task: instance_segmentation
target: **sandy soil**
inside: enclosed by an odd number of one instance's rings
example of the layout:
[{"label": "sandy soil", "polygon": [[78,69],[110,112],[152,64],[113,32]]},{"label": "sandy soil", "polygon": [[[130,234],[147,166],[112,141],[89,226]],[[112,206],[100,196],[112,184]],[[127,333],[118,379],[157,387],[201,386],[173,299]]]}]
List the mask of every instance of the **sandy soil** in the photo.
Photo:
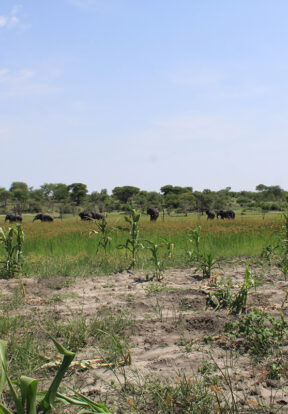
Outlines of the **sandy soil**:
[{"label": "sandy soil", "polygon": [[[152,374],[175,381],[180,376],[194,377],[205,360],[215,363],[222,369],[226,367],[232,382],[234,391],[240,403],[245,400],[252,404],[263,402],[268,405],[272,404],[283,412],[288,412],[288,389],[285,376],[278,380],[268,379],[264,364],[253,364],[247,353],[235,353],[222,335],[225,323],[237,317],[224,310],[219,311],[205,310],[207,295],[213,289],[207,281],[190,269],[182,270],[167,270],[162,284],[163,290],[159,292],[154,292],[160,284],[148,282],[145,272],[113,274],[115,275],[70,279],[61,278],[41,279],[23,279],[26,292],[25,303],[15,310],[15,314],[24,313],[38,319],[50,317],[63,320],[83,314],[88,320],[96,315],[104,315],[108,308],[116,312],[127,310],[134,321],[130,345],[132,364],[125,369],[128,376],[140,378]],[[272,315],[279,317],[281,305],[286,319],[287,311],[284,289],[288,289],[288,282],[282,281],[276,268],[263,268],[255,266],[250,266],[254,276],[268,283],[257,288],[257,292],[250,295],[249,306],[264,309]],[[92,396],[109,390],[111,380],[116,380],[112,371],[105,369],[80,369],[76,367],[71,374],[68,383],[74,385],[83,392]],[[224,263],[220,270],[214,272],[214,277],[231,277],[234,289],[240,286],[243,280],[246,264],[239,262]],[[12,296],[19,287],[18,281],[8,281],[0,280],[2,298]],[[80,360],[97,358],[99,355],[94,347],[88,346],[77,353],[76,358]],[[211,343],[206,343],[203,339],[208,335],[217,338]],[[224,378],[219,369],[212,374]]]}]

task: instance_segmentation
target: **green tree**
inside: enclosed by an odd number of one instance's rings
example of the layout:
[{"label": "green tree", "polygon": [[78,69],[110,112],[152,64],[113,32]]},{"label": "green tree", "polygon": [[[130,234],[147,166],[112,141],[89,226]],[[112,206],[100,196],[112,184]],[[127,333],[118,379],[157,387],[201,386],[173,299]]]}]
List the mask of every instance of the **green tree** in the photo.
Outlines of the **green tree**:
[{"label": "green tree", "polygon": [[26,183],[22,182],[13,182],[9,190],[12,196],[12,199],[14,203],[14,207],[16,211],[17,210],[19,214],[21,214],[25,208],[29,198],[29,193],[28,186]]},{"label": "green tree", "polygon": [[87,187],[85,184],[81,183],[74,183],[68,186],[68,187],[70,194],[71,200],[76,203],[77,206],[81,205],[86,198],[88,191]]},{"label": "green tree", "polygon": [[3,206],[6,211],[7,206],[7,203],[10,198],[11,198],[11,193],[3,187],[4,188],[0,188],[0,203],[3,203]]},{"label": "green tree", "polygon": [[162,187],[161,186],[160,190],[163,194],[165,196],[172,193],[173,194],[182,194],[187,192],[191,193],[193,192],[193,188],[191,187],[184,187],[168,185],[166,185]]},{"label": "green tree", "polygon": [[124,186],[122,187],[115,187],[112,191],[113,196],[121,202],[125,204],[127,204],[133,196],[139,193],[140,191],[140,189],[136,187],[130,186]]},{"label": "green tree", "polygon": [[103,189],[99,192],[95,191],[91,193],[90,197],[89,198],[94,207],[95,210],[97,206],[98,208],[101,213],[106,210],[106,206],[110,203],[108,203],[109,197],[107,189]]}]

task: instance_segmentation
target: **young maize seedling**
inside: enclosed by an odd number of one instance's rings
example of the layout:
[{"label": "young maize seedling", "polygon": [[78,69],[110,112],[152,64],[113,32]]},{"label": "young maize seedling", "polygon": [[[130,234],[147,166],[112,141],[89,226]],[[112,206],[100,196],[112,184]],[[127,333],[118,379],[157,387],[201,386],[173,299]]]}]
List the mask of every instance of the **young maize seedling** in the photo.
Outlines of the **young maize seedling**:
[{"label": "young maize seedling", "polygon": [[143,247],[139,239],[139,227],[138,223],[140,219],[141,215],[140,213],[136,213],[136,210],[130,207],[128,207],[131,216],[124,216],[125,221],[129,224],[129,228],[122,228],[120,229],[129,232],[129,236],[127,239],[125,244],[117,246],[120,248],[125,248],[131,255],[131,262],[128,269],[134,269],[136,265],[136,260],[139,249]]}]

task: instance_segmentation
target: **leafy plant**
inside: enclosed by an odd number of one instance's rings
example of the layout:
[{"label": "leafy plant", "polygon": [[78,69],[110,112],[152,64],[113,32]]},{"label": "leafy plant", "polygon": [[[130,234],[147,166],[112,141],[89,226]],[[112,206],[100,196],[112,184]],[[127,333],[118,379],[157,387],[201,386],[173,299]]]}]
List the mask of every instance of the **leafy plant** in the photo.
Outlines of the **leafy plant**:
[{"label": "leafy plant", "polygon": [[125,221],[129,224],[129,228],[121,228],[122,230],[127,231],[129,232],[129,236],[126,241],[126,243],[118,246],[118,248],[125,248],[131,255],[131,262],[128,268],[128,270],[132,268],[133,270],[135,267],[136,263],[136,259],[137,253],[142,246],[139,239],[139,228],[138,223],[140,219],[141,215],[142,214],[135,212],[137,211],[129,206],[128,205],[128,209],[130,213],[130,216],[124,216]]},{"label": "leafy plant", "polygon": [[111,413],[107,408],[107,407],[102,404],[97,403],[84,395],[75,391],[74,392],[71,396],[60,394],[62,393],[57,393],[57,396],[60,401],[62,400],[72,405],[78,406],[84,408],[78,412],[78,414],[82,414],[103,413]]},{"label": "leafy plant", "polygon": [[5,278],[10,278],[15,277],[16,273],[20,273],[22,269],[23,259],[23,253],[24,233],[19,223],[14,227],[10,227],[6,230],[0,227],[0,243],[4,248],[6,255],[5,259],[1,262],[3,265],[2,269],[0,269],[0,275]]},{"label": "leafy plant", "polygon": [[188,234],[188,250],[186,251],[186,255],[189,263],[193,263],[197,259],[199,254],[200,240],[201,227],[197,226],[194,230],[190,230]]},{"label": "leafy plant", "polygon": [[202,270],[203,276],[205,278],[210,278],[212,270],[215,268],[219,267],[219,259],[215,257],[212,253],[208,253],[202,252],[204,253],[198,253],[196,261],[196,270]]},{"label": "leafy plant", "polygon": [[90,231],[90,236],[99,234],[99,238],[96,251],[97,253],[100,247],[101,248],[105,251],[105,256],[107,255],[107,251],[111,244],[112,239],[111,234],[112,230],[108,225],[106,216],[104,215],[100,221],[95,222],[95,223],[97,230],[94,230],[94,229]]},{"label": "leafy plant", "polygon": [[231,306],[232,298],[231,282],[229,279],[226,283],[220,282],[224,286],[213,292],[209,292],[209,295],[206,302],[206,309],[208,309],[208,307],[213,307],[216,311],[224,308],[228,308]]},{"label": "leafy plant", "polygon": [[7,342],[0,340],[0,393],[1,395],[7,382],[16,411],[12,411],[0,402],[0,414],[35,414],[37,413],[50,414],[54,411],[55,404],[61,400],[65,400],[71,404],[83,407],[86,407],[78,413],[80,414],[99,413],[110,413],[104,405],[95,403],[79,393],[75,393],[76,397],[75,400],[64,395],[56,393],[64,376],[75,356],[75,353],[69,351],[53,338],[49,335],[51,339],[54,343],[58,351],[63,357],[62,362],[48,390],[41,400],[42,392],[37,392],[38,380],[33,378],[22,375],[18,381],[12,381],[8,374]]},{"label": "leafy plant", "polygon": [[245,271],[244,280],[241,287],[239,291],[233,295],[231,288],[231,280],[224,284],[224,287],[217,290],[209,293],[206,305],[206,309],[210,306],[215,308],[217,310],[224,308],[228,308],[231,313],[240,314],[246,310],[247,306],[247,301],[250,290],[260,285],[260,283],[256,283],[249,268],[248,264]]},{"label": "leafy plant", "polygon": [[260,357],[268,355],[271,349],[275,350],[287,342],[288,333],[287,324],[284,319],[283,312],[278,319],[271,316],[259,309],[254,309],[246,315],[243,315],[239,321],[226,323],[225,328],[226,334],[232,338],[241,338],[244,349],[251,352],[255,356]]},{"label": "leafy plant", "polygon": [[236,294],[231,302],[230,309],[231,313],[234,313],[239,314],[245,311],[246,311],[248,294],[249,294],[250,290],[259,286],[259,283],[256,284],[256,283],[249,268],[249,264],[246,267],[244,279],[243,283],[238,293]]},{"label": "leafy plant", "polygon": [[152,256],[150,260],[151,260],[154,266],[154,272],[152,277],[152,281],[155,277],[158,282],[162,280],[164,276],[163,274],[164,272],[164,261],[159,259],[159,247],[162,247],[158,245],[158,244],[148,240],[143,241],[148,245],[144,247],[150,251]]}]

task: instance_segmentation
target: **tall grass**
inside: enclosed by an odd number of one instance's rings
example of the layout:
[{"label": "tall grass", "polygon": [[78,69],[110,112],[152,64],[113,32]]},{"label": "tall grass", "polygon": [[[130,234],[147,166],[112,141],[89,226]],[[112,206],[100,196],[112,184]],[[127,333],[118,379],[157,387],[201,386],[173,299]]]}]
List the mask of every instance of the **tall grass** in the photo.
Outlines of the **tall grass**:
[{"label": "tall grass", "polygon": [[[97,237],[88,237],[94,224],[90,222],[81,222],[74,218],[49,223],[34,223],[24,220],[23,227],[26,237],[23,253],[26,258],[24,271],[29,275],[45,276],[58,275],[67,275],[72,276],[96,273],[109,273],[127,268],[129,260],[128,253],[116,247],[125,243],[128,234],[115,230],[111,234],[111,244],[107,255],[97,248],[99,242]],[[282,222],[278,215],[264,220],[260,217],[240,216],[234,220],[216,220],[212,221],[198,215],[186,217],[167,217],[164,222],[160,220],[151,223],[146,216],[141,217],[139,224],[139,238],[152,241],[163,247],[159,252],[160,259],[164,259],[167,254],[166,241],[174,244],[173,258],[168,259],[164,266],[185,266],[188,246],[188,232],[200,225],[201,229],[201,246],[202,250],[224,258],[260,255],[263,248],[271,242],[279,234]],[[144,249],[139,252],[136,267],[141,268],[149,268],[151,264],[148,251]],[[125,224],[122,215],[108,217],[108,225],[112,228]],[[4,253],[0,249],[0,257]]]}]

